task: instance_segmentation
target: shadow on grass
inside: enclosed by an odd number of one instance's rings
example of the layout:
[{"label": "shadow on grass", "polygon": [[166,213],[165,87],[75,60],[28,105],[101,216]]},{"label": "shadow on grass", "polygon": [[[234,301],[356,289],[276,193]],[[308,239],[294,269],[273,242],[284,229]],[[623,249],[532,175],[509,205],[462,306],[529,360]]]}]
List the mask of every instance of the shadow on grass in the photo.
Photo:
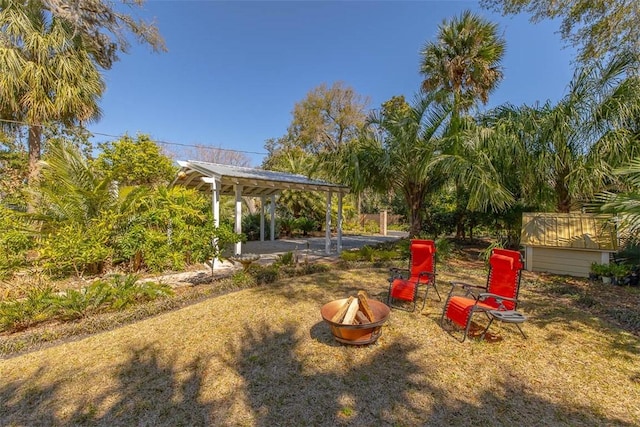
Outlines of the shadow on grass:
[{"label": "shadow on grass", "polygon": [[[117,380],[115,387],[98,396],[92,396],[88,392],[85,398],[71,402],[64,402],[68,395],[67,382],[74,377],[74,372],[68,372],[45,387],[34,386],[47,368],[42,368],[32,376],[17,383],[4,384],[0,389],[0,425],[50,426],[55,425],[104,426],[127,425],[170,426],[204,426],[209,424],[209,416],[212,411],[212,405],[200,402],[199,397],[202,384],[202,368],[206,363],[196,356],[185,370],[177,371],[174,360],[161,360],[159,352],[150,346],[131,350],[130,357],[117,367],[113,375]],[[88,390],[100,378],[91,378],[86,385]]]},{"label": "shadow on grass", "polygon": [[53,412],[53,406],[60,392],[60,386],[64,379],[60,378],[45,385],[37,385],[36,379],[44,375],[47,368],[41,367],[31,377],[23,378],[19,381],[7,383],[3,381],[0,387],[0,425],[34,425],[48,426],[61,424]]},{"label": "shadow on grass", "polygon": [[433,409],[430,416],[425,420],[424,425],[513,425],[596,426],[602,425],[631,427],[635,424],[616,419],[606,418],[594,415],[592,408],[576,406],[560,406],[552,403],[537,395],[532,387],[519,381],[516,373],[506,371],[503,378],[496,378],[492,389],[484,391],[481,395],[478,402],[472,404],[462,396],[455,396],[439,402]]},{"label": "shadow on grass", "polygon": [[[410,342],[393,342],[363,347],[349,347],[335,344],[318,326],[310,332],[321,345],[330,345],[329,356],[339,361],[334,370],[313,359],[315,355],[300,351],[299,329],[294,323],[277,330],[268,327],[245,331],[239,344],[222,348],[227,369],[239,376],[236,387],[223,396],[206,400],[202,397],[211,393],[211,384],[204,380],[210,361],[196,355],[185,365],[151,347],[137,348],[105,378],[92,378],[87,383],[86,399],[67,402],[74,372],[67,372],[45,386],[36,386],[49,369],[45,367],[18,382],[4,383],[0,387],[0,425],[48,426],[53,425],[106,426],[123,425],[174,426],[324,426],[347,425],[351,426],[496,425],[633,425],[621,420],[603,417],[595,408],[557,405],[540,397],[533,386],[519,381],[517,372],[505,371],[491,383],[490,389],[474,391],[473,378],[457,378],[449,389],[435,383],[443,368],[420,361],[419,348]],[[90,393],[92,382],[107,381],[116,380],[112,387],[95,396]],[[467,381],[470,387],[460,386]]]},{"label": "shadow on grass", "polygon": [[[333,426],[338,425],[361,426],[383,425],[404,426],[443,425],[538,425],[549,423],[556,425],[611,425],[630,426],[634,424],[600,416],[592,407],[560,406],[539,397],[533,387],[518,381],[518,373],[506,372],[492,383],[491,389],[482,391],[479,399],[464,395],[457,396],[434,384],[439,368],[426,363],[416,363],[415,353],[419,348],[409,342],[393,342],[388,344],[359,347],[343,346],[332,340],[330,332],[322,332],[322,323],[312,326],[311,335],[318,342],[331,346],[330,356],[340,361],[329,368],[317,368],[325,363],[305,359],[310,356],[300,356],[297,329],[294,324],[277,331],[266,328],[246,332],[239,346],[229,346],[226,353],[230,355],[228,369],[235,370],[243,379],[241,393],[251,410],[252,426]],[[217,410],[214,419],[228,419],[227,412]],[[474,378],[457,378],[460,382],[468,381],[472,390]],[[218,402],[214,408],[224,408],[224,402]]]},{"label": "shadow on grass", "polygon": [[[235,369],[243,379],[243,392],[253,413],[254,426],[285,426],[392,425],[396,420],[395,410],[403,410],[410,420],[418,418],[423,409],[412,402],[409,395],[421,387],[417,377],[428,378],[429,371],[411,361],[408,356],[417,349],[409,343],[395,343],[385,347],[378,345],[359,347],[350,347],[339,345],[333,339],[326,325],[316,324],[311,331],[312,337],[320,343],[332,347],[333,356],[339,363],[328,362],[334,369],[316,369],[323,361],[304,360],[310,355],[299,357],[298,350],[297,327],[293,324],[277,331],[266,328],[259,331],[247,331],[243,337],[241,346],[227,349],[233,363],[228,369]],[[225,418],[225,413],[219,413],[217,418]]]},{"label": "shadow on grass", "polygon": [[[612,354],[624,356],[640,353],[640,313],[637,308],[640,300],[626,289],[589,283],[561,276],[541,276],[545,279],[528,284],[523,306],[529,315],[528,323],[543,329],[551,329],[546,338],[551,343],[562,341],[566,334],[550,328],[560,324],[571,324],[571,330],[576,333],[590,334],[596,332],[605,336]],[[621,335],[620,330],[627,333]]]}]

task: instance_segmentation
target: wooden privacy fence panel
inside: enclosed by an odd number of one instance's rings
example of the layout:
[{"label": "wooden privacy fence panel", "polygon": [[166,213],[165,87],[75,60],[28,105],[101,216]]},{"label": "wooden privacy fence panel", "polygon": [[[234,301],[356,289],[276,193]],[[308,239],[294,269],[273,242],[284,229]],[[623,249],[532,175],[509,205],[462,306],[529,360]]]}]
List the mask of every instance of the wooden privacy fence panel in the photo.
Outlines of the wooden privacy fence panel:
[{"label": "wooden privacy fence panel", "polygon": [[[368,222],[372,221],[378,223],[380,220],[380,213],[374,214],[360,214],[360,224],[363,226]],[[402,215],[395,215],[387,214],[387,224],[390,225],[400,224],[403,218]]]},{"label": "wooden privacy fence panel", "polygon": [[525,246],[538,246],[545,247],[617,251],[616,225],[613,217],[609,215],[603,215],[576,213],[523,213],[521,243]]}]

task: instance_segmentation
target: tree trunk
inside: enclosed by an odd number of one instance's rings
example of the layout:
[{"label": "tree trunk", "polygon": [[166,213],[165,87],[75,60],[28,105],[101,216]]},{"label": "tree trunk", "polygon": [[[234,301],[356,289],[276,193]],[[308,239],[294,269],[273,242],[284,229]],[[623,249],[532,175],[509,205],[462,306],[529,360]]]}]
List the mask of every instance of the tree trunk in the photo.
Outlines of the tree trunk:
[{"label": "tree trunk", "polygon": [[38,125],[34,125],[29,128],[28,143],[28,159],[29,163],[28,182],[30,184],[37,182],[39,171],[39,163],[41,156],[41,142],[42,128]]},{"label": "tree trunk", "polygon": [[563,213],[569,213],[571,208],[572,201],[571,196],[567,187],[565,184],[566,180],[561,178],[556,181],[555,186],[555,190],[557,198],[557,208],[558,212]]},{"label": "tree trunk", "polygon": [[[39,179],[39,173],[40,167],[39,163],[41,156],[41,145],[42,127],[38,125],[33,125],[29,127],[28,142],[28,168],[27,183],[31,186],[35,185]],[[27,202],[27,213],[35,213],[35,208],[34,202],[30,197]]]},{"label": "tree trunk", "polygon": [[424,191],[420,188],[414,188],[414,191],[406,195],[407,204],[409,208],[410,224],[410,229],[409,231],[410,237],[416,237],[422,232],[422,223],[424,216],[424,211],[423,207],[424,201]]},{"label": "tree trunk", "polygon": [[458,182],[456,182],[456,209],[455,214],[456,230],[456,234],[455,238],[465,240],[466,236],[465,229],[465,222],[467,210],[466,207],[466,196],[465,191],[462,185]]}]

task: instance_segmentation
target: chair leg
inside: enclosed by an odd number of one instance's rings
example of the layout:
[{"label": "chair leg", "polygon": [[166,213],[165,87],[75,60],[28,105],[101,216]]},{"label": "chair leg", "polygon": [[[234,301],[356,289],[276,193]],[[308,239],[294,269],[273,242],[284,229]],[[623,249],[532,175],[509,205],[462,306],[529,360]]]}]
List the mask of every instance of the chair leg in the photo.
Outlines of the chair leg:
[{"label": "chair leg", "polygon": [[420,311],[423,311],[426,304],[428,293],[428,286],[429,285],[425,286],[425,290],[424,294],[423,303]]},{"label": "chair leg", "polygon": [[523,331],[522,330],[519,324],[517,323],[515,323],[515,325],[520,332],[524,338],[525,339],[527,339],[527,337]]},{"label": "chair leg", "polygon": [[[525,340],[527,337],[521,328],[519,324],[520,323],[512,322],[506,322],[502,321],[502,323],[510,323],[516,326],[516,327]],[[490,317],[490,319],[489,324],[488,324],[483,333],[483,338],[486,333],[494,320],[497,318],[493,316],[489,313],[486,314]]]},{"label": "chair leg", "polygon": [[494,319],[489,313],[483,309],[476,310],[477,306],[473,306],[470,311],[468,316],[463,338],[461,342],[465,342],[464,341],[468,335],[474,314],[481,312],[485,314],[489,320],[487,327],[483,330],[482,335],[482,339],[484,339],[485,335]]},{"label": "chair leg", "polygon": [[442,301],[442,299],[440,294],[435,284],[434,282],[433,287],[435,291],[438,296],[439,301]]},{"label": "chair leg", "polygon": [[490,316],[490,318],[489,322],[486,327],[482,333],[482,339],[485,340],[486,338],[486,334],[488,331],[490,327],[495,319],[493,316]]}]

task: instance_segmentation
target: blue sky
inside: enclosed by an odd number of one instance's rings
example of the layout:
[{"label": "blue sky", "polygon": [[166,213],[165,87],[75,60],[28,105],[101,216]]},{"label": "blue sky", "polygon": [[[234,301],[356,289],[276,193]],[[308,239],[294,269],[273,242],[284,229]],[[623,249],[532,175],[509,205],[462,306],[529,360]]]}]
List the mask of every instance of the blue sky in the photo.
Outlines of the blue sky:
[{"label": "blue sky", "polygon": [[[558,24],[547,21],[532,25],[526,15],[503,17],[480,8],[475,1],[336,1],[149,1],[135,15],[156,22],[167,44],[169,53],[153,54],[147,46],[134,45],[105,75],[107,89],[101,102],[102,120],[89,126],[96,142],[116,139],[102,134],[115,135],[145,133],[157,140],[181,144],[197,144],[246,151],[253,165],[258,166],[263,158],[265,140],[285,135],[294,105],[320,84],[341,81],[369,100],[369,108],[375,108],[396,94],[413,99],[422,79],[419,73],[420,50],[426,42],[435,38],[439,23],[469,9],[498,24],[507,42],[503,81],[491,97],[486,109],[507,102],[515,104],[555,101],[561,98],[572,75],[574,51],[564,45],[557,34]],[[181,146],[167,145],[167,149],[182,159]]]}]

